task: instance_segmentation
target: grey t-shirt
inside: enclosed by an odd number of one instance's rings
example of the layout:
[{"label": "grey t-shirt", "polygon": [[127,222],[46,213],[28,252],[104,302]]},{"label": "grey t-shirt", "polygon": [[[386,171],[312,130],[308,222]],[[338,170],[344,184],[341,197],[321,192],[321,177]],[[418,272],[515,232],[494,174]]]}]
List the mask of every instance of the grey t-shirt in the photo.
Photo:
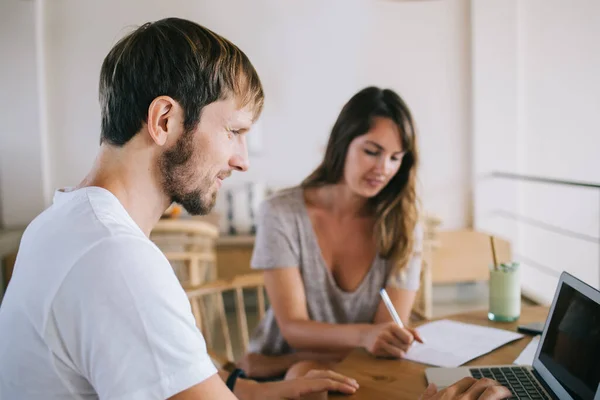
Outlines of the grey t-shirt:
[{"label": "grey t-shirt", "polygon": [[[302,187],[294,187],[277,193],[268,199],[261,205],[258,215],[258,224],[254,250],[251,265],[253,269],[292,268],[299,268],[304,286],[309,317],[314,321],[339,324],[350,323],[372,323],[380,300],[379,289],[388,286],[411,290],[418,290],[420,280],[422,236],[422,229],[418,226],[415,232],[415,251],[406,268],[400,272],[395,272],[392,263],[376,255],[371,268],[363,280],[353,292],[344,292],[336,283],[325,263],[310,219],[307,212]],[[251,337],[249,352],[276,355],[293,352],[281,334],[271,307]]]}]

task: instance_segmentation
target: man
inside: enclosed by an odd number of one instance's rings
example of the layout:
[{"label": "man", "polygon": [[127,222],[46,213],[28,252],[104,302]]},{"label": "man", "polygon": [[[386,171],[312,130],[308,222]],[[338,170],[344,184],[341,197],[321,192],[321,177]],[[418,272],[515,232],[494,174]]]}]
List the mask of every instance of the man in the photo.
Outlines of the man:
[{"label": "man", "polygon": [[[14,273],[0,312],[0,399],[178,399],[281,399],[330,390],[353,393],[358,386],[353,380],[330,371],[313,371],[298,380],[261,384],[238,378],[232,393],[222,381],[229,375],[216,371],[207,354],[205,343],[195,324],[186,296],[166,259],[147,237],[165,209],[175,201],[192,214],[209,213],[223,180],[235,170],[246,171],[248,164],[245,135],[262,110],[263,92],[258,75],[243,52],[227,40],[192,22],[171,18],[144,25],[118,42],[103,61],[100,77],[100,100],[102,117],[101,146],[92,170],[76,188],[56,191],[53,204],[30,224],[23,236]],[[432,390],[425,394],[427,398],[449,393]],[[488,393],[486,385],[481,385],[480,393]]]}]

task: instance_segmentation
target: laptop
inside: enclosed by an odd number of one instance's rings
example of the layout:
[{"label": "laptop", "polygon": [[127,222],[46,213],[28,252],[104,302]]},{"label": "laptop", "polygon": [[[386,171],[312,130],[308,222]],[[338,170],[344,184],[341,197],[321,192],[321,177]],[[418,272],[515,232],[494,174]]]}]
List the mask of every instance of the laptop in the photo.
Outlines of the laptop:
[{"label": "laptop", "polygon": [[521,399],[600,400],[600,292],[567,273],[562,272],[543,332],[537,348],[532,366],[516,365],[491,366],[485,367],[430,368],[425,371],[428,382],[436,384],[440,389],[451,385],[462,378],[470,376],[477,378],[485,377],[494,379],[511,390],[513,394],[512,399]]}]

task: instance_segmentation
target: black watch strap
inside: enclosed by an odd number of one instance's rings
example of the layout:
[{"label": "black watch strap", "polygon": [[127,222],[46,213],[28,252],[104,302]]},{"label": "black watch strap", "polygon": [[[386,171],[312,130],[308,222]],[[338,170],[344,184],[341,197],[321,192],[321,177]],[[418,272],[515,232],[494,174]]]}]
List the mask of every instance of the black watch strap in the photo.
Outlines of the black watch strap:
[{"label": "black watch strap", "polygon": [[238,378],[242,378],[242,379],[247,377],[242,369],[238,368],[236,368],[229,376],[226,381],[226,385],[233,393],[235,384]]}]

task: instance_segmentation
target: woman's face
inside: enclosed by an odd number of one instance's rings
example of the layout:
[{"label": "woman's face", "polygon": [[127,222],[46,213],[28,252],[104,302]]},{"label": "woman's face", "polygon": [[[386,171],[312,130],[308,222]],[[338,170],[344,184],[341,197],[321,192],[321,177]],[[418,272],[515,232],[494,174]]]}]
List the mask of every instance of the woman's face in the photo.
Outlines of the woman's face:
[{"label": "woman's face", "polygon": [[397,125],[390,118],[376,117],[373,122],[371,129],[365,134],[357,137],[350,143],[344,166],[344,180],[351,190],[358,195],[369,198],[376,196],[389,182],[395,175],[400,167],[403,155],[400,132]]}]

